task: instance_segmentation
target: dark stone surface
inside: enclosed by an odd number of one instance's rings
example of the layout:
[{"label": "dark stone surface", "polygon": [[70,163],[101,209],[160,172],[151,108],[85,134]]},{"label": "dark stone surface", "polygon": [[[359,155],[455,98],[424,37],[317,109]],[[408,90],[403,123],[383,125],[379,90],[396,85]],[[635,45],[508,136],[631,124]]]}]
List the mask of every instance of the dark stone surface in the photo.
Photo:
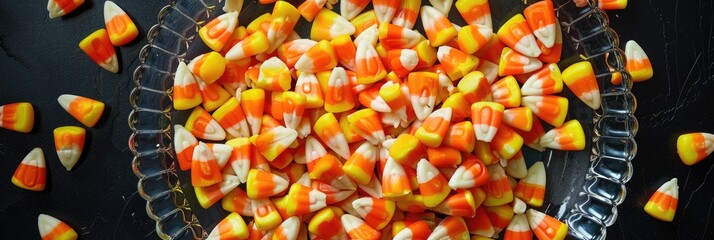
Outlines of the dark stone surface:
[{"label": "dark stone surface", "polygon": [[[118,48],[121,66],[120,74],[112,74],[98,67],[77,47],[79,41],[94,30],[103,27],[103,1],[89,0],[72,14],[58,19],[49,19],[44,1],[0,1],[0,104],[22,101],[31,101],[37,112],[36,128],[30,135],[0,130],[0,236],[16,239],[38,239],[36,220],[38,214],[45,213],[58,217],[74,227],[83,239],[157,239],[154,222],[145,213],[145,202],[136,192],[136,178],[130,169],[131,155],[126,145],[130,131],[125,122],[131,109],[127,96],[134,85],[130,77],[138,62],[137,53],[146,42],[143,36],[156,21],[157,12],[168,1],[115,1],[124,8],[140,28],[140,37],[128,45]],[[714,176],[709,176],[714,166],[712,156],[693,167],[684,166],[677,157],[675,144],[678,134],[696,131],[714,132],[714,115],[713,50],[711,46],[714,23],[714,4],[710,1],[651,1],[630,1],[627,10],[610,12],[610,22],[620,35],[623,48],[626,40],[636,40],[647,52],[654,65],[655,77],[647,82],[635,84],[633,90],[639,101],[637,116],[639,120],[638,154],[633,162],[635,169],[633,178],[627,185],[627,198],[618,209],[618,221],[608,229],[608,239],[680,239],[687,238],[714,239],[714,226],[708,226],[714,199]],[[58,96],[67,93],[81,95],[100,100],[107,104],[104,117],[95,127],[89,129],[85,154],[72,172],[64,171],[53,149],[52,129],[65,125],[83,126],[63,110],[55,100]],[[48,167],[48,189],[39,193],[22,190],[12,185],[9,179],[22,158],[34,147],[43,147]],[[665,223],[650,217],[641,209],[656,188],[672,177],[680,178],[680,203],[674,223]]]}]

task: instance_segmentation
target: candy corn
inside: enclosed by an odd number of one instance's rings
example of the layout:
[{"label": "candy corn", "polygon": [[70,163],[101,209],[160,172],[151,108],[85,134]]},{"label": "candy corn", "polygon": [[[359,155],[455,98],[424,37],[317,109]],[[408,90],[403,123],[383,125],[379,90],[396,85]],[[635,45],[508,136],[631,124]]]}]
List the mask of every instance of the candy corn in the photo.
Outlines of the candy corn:
[{"label": "candy corn", "polygon": [[401,0],[374,0],[372,2],[377,18],[380,23],[386,23],[390,22],[393,18],[400,4]]},{"label": "candy corn", "polygon": [[317,15],[314,19],[310,34],[310,38],[315,41],[325,40],[329,41],[338,36],[343,35],[351,35],[355,33],[355,27],[348,20],[334,12],[328,9],[322,9]]},{"label": "candy corn", "polygon": [[398,197],[403,196],[411,192],[410,182],[403,166],[391,158],[388,158],[384,167],[381,180],[383,193],[385,197]]},{"label": "candy corn", "polygon": [[464,159],[461,165],[457,169],[454,173],[449,180],[449,186],[453,189],[465,189],[483,185],[489,182],[490,177],[485,164],[478,158],[472,155],[470,155]]},{"label": "candy corn", "polygon": [[374,168],[375,164],[378,159],[378,149],[373,145],[367,142],[364,142],[355,150],[345,163],[341,169],[354,181],[359,184],[364,185],[368,184],[372,178],[374,174]]},{"label": "candy corn", "polygon": [[592,65],[587,61],[583,61],[572,65],[564,70],[562,73],[562,79],[566,86],[581,100],[593,109],[598,109],[600,106],[600,92]]},{"label": "candy corn", "polygon": [[556,94],[561,92],[563,87],[563,80],[560,69],[558,68],[557,64],[552,63],[547,65],[536,72],[528,78],[521,88],[521,94],[525,96],[536,95],[545,95]]},{"label": "candy corn", "polygon": [[392,24],[406,28],[411,29],[414,25],[419,14],[419,10],[421,5],[421,1],[417,0],[402,0],[392,20]]},{"label": "candy corn", "polygon": [[353,215],[349,214],[343,214],[341,218],[342,225],[344,229],[348,234],[351,239],[355,239],[376,240],[380,239],[381,233],[369,225],[359,218]]},{"label": "candy corn", "polygon": [[271,161],[275,159],[293,143],[297,137],[297,132],[292,129],[279,126],[264,133],[251,137],[251,141],[259,152],[269,161]]},{"label": "candy corn", "polygon": [[411,102],[414,113],[419,120],[425,120],[431,113],[435,107],[436,101],[436,97],[438,86],[438,74],[427,72],[413,72],[409,74],[407,82],[407,87],[409,91],[409,98]]},{"label": "candy corn", "polygon": [[561,240],[565,238],[567,234],[568,230],[568,225],[550,216],[538,211],[530,208],[527,212],[528,222],[535,235],[538,239],[542,239]]},{"label": "candy corn", "polygon": [[286,213],[290,216],[297,216],[317,211],[323,208],[327,205],[326,201],[327,195],[315,189],[298,184],[292,184],[287,195],[286,200],[288,201],[287,206]]},{"label": "candy corn", "polygon": [[268,50],[268,39],[264,32],[256,31],[251,34],[239,42],[234,45],[225,55],[226,60],[230,61],[234,61],[253,56],[264,52]]},{"label": "candy corn", "polygon": [[[285,1],[277,1],[273,7],[272,17],[266,36],[268,40],[268,46],[267,53],[273,53],[289,36],[292,32],[300,16],[301,12],[291,4]],[[317,13],[316,11],[313,16]]]},{"label": "candy corn", "polygon": [[567,115],[568,107],[568,99],[563,97],[555,96],[527,96],[521,98],[521,105],[527,107],[531,108],[532,112],[541,119],[546,122],[552,125],[557,127],[563,124],[564,120]]},{"label": "candy corn", "polygon": [[653,77],[653,69],[650,61],[647,55],[641,47],[634,41],[631,40],[626,43],[625,52],[627,61],[626,65],[626,69],[630,74],[634,82],[640,82],[648,80]]},{"label": "candy corn", "polygon": [[526,177],[528,168],[526,167],[525,160],[521,151],[519,151],[515,156],[507,160],[507,164],[505,167],[505,171],[507,175],[512,177],[515,178],[521,179]]},{"label": "candy corn", "polygon": [[488,28],[493,30],[490,8],[487,0],[456,0],[455,6],[461,15],[468,24]]},{"label": "candy corn", "polygon": [[363,197],[365,198],[360,198],[352,202],[353,207],[357,212],[369,225],[373,227],[377,230],[383,229],[391,220],[393,216],[396,206],[394,201],[387,200],[367,197]]},{"label": "candy corn", "polygon": [[503,169],[499,164],[488,165],[488,170],[490,177],[490,182],[484,185],[483,189],[486,193],[486,198],[482,205],[486,206],[497,206],[509,203],[513,200],[513,192],[511,186]]},{"label": "candy corn", "polygon": [[251,202],[253,211],[254,221],[254,225],[258,230],[265,231],[271,230],[280,225],[282,218],[275,205],[268,199],[253,199]]},{"label": "candy corn", "polygon": [[468,25],[461,28],[458,32],[457,42],[460,50],[467,54],[471,54],[475,53],[479,50],[485,45],[486,45],[493,35],[493,30],[485,26],[477,25]]},{"label": "candy corn", "polygon": [[714,150],[714,134],[699,132],[701,133],[692,133],[680,135],[677,140],[677,151],[680,158],[684,164],[689,165],[693,165],[699,162],[711,154]]},{"label": "candy corn", "polygon": [[230,12],[241,12],[242,7],[244,2],[243,0],[227,0],[222,10],[227,13]]},{"label": "candy corn", "polygon": [[88,127],[93,127],[100,119],[104,109],[104,104],[102,102],[84,97],[68,94],[63,94],[57,98],[60,105],[75,118]]},{"label": "candy corn", "polygon": [[269,172],[262,171],[255,169],[251,169],[248,175],[247,182],[247,196],[252,199],[259,199],[269,197],[277,194],[288,188],[288,181],[276,175]]},{"label": "candy corn", "polygon": [[[497,35],[501,41],[511,48],[528,57],[538,57],[541,53],[541,52],[537,45],[535,37],[523,15],[520,14],[516,14],[499,28]],[[548,29],[544,32],[550,32]],[[548,24],[548,22],[544,22],[544,24]],[[547,12],[542,14],[548,14]],[[552,34],[554,37],[554,32]],[[539,33],[544,34],[546,33]]]},{"label": "candy corn", "polygon": [[[79,44],[79,48],[83,51],[97,64],[103,68],[113,73],[117,73],[119,70],[119,62],[113,45],[106,30],[104,29],[100,29],[85,37]],[[51,4],[56,0],[50,0]]]},{"label": "candy corn", "polygon": [[207,140],[224,140],[226,136],[225,132],[218,122],[214,119],[211,116],[207,111],[200,107],[195,107],[191,113],[185,125],[186,130],[190,131],[195,137]]},{"label": "candy corn", "polygon": [[220,221],[216,226],[210,233],[207,238],[209,240],[236,239],[247,239],[249,235],[249,231],[246,224],[241,216],[234,212],[230,214]]},{"label": "candy corn", "polygon": [[393,239],[396,240],[424,239],[426,239],[431,234],[431,230],[428,224],[424,221],[420,220],[410,224],[401,230],[395,233],[393,228],[393,235],[394,233]]},{"label": "candy corn", "polygon": [[40,214],[38,217],[38,226],[40,235],[42,240],[77,240],[78,236],[75,230],[70,227],[70,226],[54,217],[44,214]]},{"label": "candy corn", "polygon": [[513,208],[508,204],[492,207],[486,206],[483,207],[489,220],[493,227],[496,234],[500,233],[503,229],[507,228],[508,225],[511,221],[514,215]]},{"label": "candy corn", "polygon": [[477,208],[475,216],[470,218],[463,218],[468,228],[470,233],[480,236],[492,236],[495,234],[495,230],[490,220],[484,206],[484,208]]},{"label": "candy corn", "polygon": [[547,0],[534,3],[524,9],[524,14],[528,24],[533,31],[533,35],[547,48],[550,48],[554,46],[556,35],[556,21],[557,21],[553,4],[551,0]]},{"label": "candy corn", "polygon": [[189,70],[188,66],[183,62],[179,62],[174,78],[173,97],[173,105],[176,110],[187,110],[199,105],[203,102],[199,86],[195,79],[193,74]]},{"label": "candy corn", "polygon": [[532,233],[529,227],[527,218],[525,214],[518,214],[513,217],[505,232],[504,237],[505,240],[527,240],[532,239]]},{"label": "candy corn", "polygon": [[335,240],[340,239],[347,238],[347,235],[342,225],[340,218],[344,213],[341,209],[334,207],[326,207],[315,214],[311,219],[308,224],[308,231],[323,239],[333,239]]},{"label": "candy corn", "polygon": [[457,34],[456,30],[448,19],[445,15],[434,8],[429,6],[422,6],[420,10],[421,21],[428,39],[432,47],[437,47],[443,45],[454,38]]},{"label": "candy corn", "polygon": [[179,164],[180,169],[184,171],[191,169],[191,163],[193,156],[194,149],[198,144],[197,139],[186,129],[180,125],[174,125],[174,146],[176,153],[176,157]]},{"label": "candy corn", "polygon": [[428,207],[435,207],[445,199],[449,194],[451,190],[448,186],[448,180],[427,160],[422,158],[417,165],[417,177],[420,191],[424,199],[424,204]]},{"label": "candy corn", "polygon": [[29,133],[33,129],[34,123],[34,110],[33,106],[29,103],[25,102],[21,102],[17,103],[13,103],[0,106],[0,127],[6,129],[19,132],[25,133]]},{"label": "candy corn", "polygon": [[644,210],[647,213],[651,216],[665,222],[671,222],[673,219],[676,211],[678,200],[679,192],[677,182],[677,178],[673,178],[673,179],[665,183],[657,189],[657,190],[645,205]]},{"label": "candy corn", "polygon": [[530,131],[532,127],[533,123],[533,117],[532,110],[527,107],[520,107],[516,108],[512,108],[504,110],[503,115],[503,123],[504,123],[516,129],[524,131]]},{"label": "candy corn", "polygon": [[84,3],[84,0],[49,0],[48,2],[47,9],[49,13],[49,17],[52,19],[63,16],[73,11],[77,8]]},{"label": "candy corn", "polygon": [[349,115],[348,120],[350,124],[350,129],[368,141],[373,144],[377,144],[383,142],[385,139],[385,135],[378,114],[374,111],[370,109],[363,109]]},{"label": "candy corn", "polygon": [[[115,46],[121,46],[130,42],[138,36],[138,30],[136,26],[130,18],[121,8],[111,1],[106,1],[104,4],[104,21],[111,43]],[[235,28],[235,25],[231,28],[231,29]]]},{"label": "candy corn", "polygon": [[72,126],[66,126],[62,127],[59,127],[54,130],[54,134],[55,148],[60,161],[62,164],[68,171],[72,169],[81,156],[84,145],[86,132],[83,128]]},{"label": "candy corn", "polygon": [[544,166],[542,161],[538,161],[531,166],[528,170],[527,176],[519,181],[516,186],[514,190],[514,195],[525,202],[530,206],[534,207],[538,207],[542,206],[544,199],[546,183],[546,175]]},{"label": "candy corn", "polygon": [[539,144],[543,147],[562,150],[566,150],[577,151],[585,149],[585,137],[583,129],[579,121],[577,120],[571,120],[566,122],[560,126],[550,130],[544,135],[540,139]]},{"label": "candy corn", "polygon": [[461,240],[470,239],[469,232],[464,221],[461,217],[448,216],[441,221],[428,238],[428,240],[447,239],[457,239]]},{"label": "candy corn", "polygon": [[429,147],[436,147],[440,146],[442,141],[445,136],[448,129],[451,118],[451,108],[442,108],[433,112],[424,120],[422,124],[415,133],[415,137],[421,141],[425,145]]},{"label": "candy corn", "polygon": [[600,9],[607,10],[621,10],[626,8],[628,1],[626,0],[599,0],[598,2],[598,6]]},{"label": "candy corn", "polygon": [[474,56],[470,55],[451,47],[447,46],[442,46],[438,48],[437,55],[439,61],[444,70],[450,79],[454,81],[460,79],[465,75],[469,73],[478,66],[479,59]]},{"label": "candy corn", "polygon": [[472,114],[471,117],[473,124],[476,139],[480,141],[491,142],[501,124],[504,110],[504,106],[498,103],[488,102],[477,102],[471,105],[471,110]]},{"label": "candy corn", "polygon": [[350,81],[345,70],[340,67],[335,67],[330,75],[328,83],[325,94],[325,103],[324,107],[327,112],[337,113],[341,112],[345,112],[353,108],[355,104],[354,97],[350,88]]},{"label": "candy corn", "polygon": [[11,179],[13,184],[21,188],[33,191],[41,191],[45,189],[46,179],[46,164],[44,154],[41,148],[34,148],[22,161],[15,171]]},{"label": "candy corn", "polygon": [[542,62],[538,59],[534,57],[530,57],[522,54],[511,49],[512,48],[505,47],[501,53],[500,58],[498,70],[498,75],[501,76],[516,75],[529,73],[537,70],[542,67]]},{"label": "candy corn", "polygon": [[199,142],[198,146],[194,147],[193,156],[191,162],[191,169],[192,167],[191,175],[192,185],[195,187],[205,187],[222,182],[223,180],[218,162],[215,156],[209,147],[205,143]]},{"label": "candy corn", "polygon": [[343,0],[345,1],[340,1],[340,11],[341,16],[345,18],[347,20],[351,20],[361,13],[364,8],[368,5],[370,1],[368,0]]},{"label": "candy corn", "polygon": [[271,239],[276,240],[296,240],[298,237],[300,226],[300,219],[294,216],[284,220],[274,231]]},{"label": "candy corn", "polygon": [[[194,187],[194,191],[197,199],[200,205],[205,209],[207,209],[217,202],[224,198],[228,194],[237,187],[240,183],[238,177],[231,175],[223,175],[223,179],[220,183],[205,187]],[[199,171],[198,169],[193,171]]]},{"label": "candy corn", "polygon": [[460,151],[465,152],[472,152],[474,148],[476,142],[474,129],[470,121],[465,121],[458,123],[452,124],[447,132],[447,134],[444,139],[443,144],[446,146],[451,147]]},{"label": "candy corn", "polygon": [[199,56],[193,59],[188,65],[189,70],[202,81],[206,84],[209,85],[217,81],[223,74],[225,70],[226,66],[226,60],[217,52],[213,51]]},{"label": "candy corn", "polygon": [[224,210],[231,212],[235,212],[243,216],[253,216],[252,208],[251,203],[252,205],[252,200],[247,197],[247,193],[243,189],[239,188],[235,188],[222,199],[222,206]]}]

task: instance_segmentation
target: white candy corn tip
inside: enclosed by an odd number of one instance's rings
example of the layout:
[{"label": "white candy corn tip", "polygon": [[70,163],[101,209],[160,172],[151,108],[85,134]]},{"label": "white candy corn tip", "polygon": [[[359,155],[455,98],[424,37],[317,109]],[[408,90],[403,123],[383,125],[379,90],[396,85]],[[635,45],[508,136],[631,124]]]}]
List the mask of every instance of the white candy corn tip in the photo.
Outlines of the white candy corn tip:
[{"label": "white candy corn tip", "polygon": [[191,84],[196,83],[196,79],[195,79],[193,74],[190,72],[188,67],[185,63],[181,61],[178,66],[174,77],[174,86],[187,86]]},{"label": "white candy corn tip", "polygon": [[449,181],[448,185],[453,189],[461,189],[470,188],[475,186],[474,176],[471,172],[467,170],[465,166],[459,166],[454,172]]},{"label": "white candy corn tip", "polygon": [[625,52],[627,60],[628,59],[639,60],[648,59],[648,57],[645,52],[639,44],[633,40],[631,40],[626,43]]},{"label": "white candy corn tip", "polygon": [[273,132],[275,137],[273,141],[273,144],[275,144],[283,146],[289,146],[293,144],[293,143],[297,138],[297,131],[293,129],[287,128],[282,126],[278,126],[278,127],[272,129],[271,132]]},{"label": "white candy corn tip", "polygon": [[422,6],[420,9],[420,17],[425,30],[428,29],[434,29],[434,25],[433,27],[434,22],[435,22],[441,18],[445,18],[445,15],[443,14],[438,10],[430,6]]},{"label": "white candy corn tip", "polygon": [[226,195],[236,188],[240,183],[241,183],[239,178],[238,177],[233,175],[223,174],[223,181],[219,184],[219,188],[220,192],[224,195]]},{"label": "white candy corn tip", "polygon": [[300,221],[298,217],[296,215],[285,220],[280,224],[280,228],[278,229],[282,229],[283,233],[287,240],[292,239],[297,239],[299,232],[300,225]]},{"label": "white candy corn tip", "polygon": [[545,214],[539,211],[532,209],[528,209],[526,212],[528,220],[529,225],[532,229],[536,229],[546,216]]},{"label": "white candy corn tip", "polygon": [[67,111],[69,111],[70,107],[70,105],[78,96],[70,94],[63,94],[58,97],[58,102],[62,107],[64,109]]},{"label": "white candy corn tip", "polygon": [[341,67],[335,67],[332,71],[332,72],[328,81],[328,86],[331,86],[337,88],[345,86],[349,86],[349,79],[345,70]]},{"label": "white candy corn tip", "polygon": [[211,119],[211,120],[206,127],[203,139],[208,140],[218,141],[223,140],[226,138],[226,133],[225,131],[215,119]]},{"label": "white candy corn tip", "polygon": [[601,105],[601,101],[599,89],[595,89],[593,90],[588,92],[584,92],[582,96],[578,96],[583,102],[591,108],[594,109],[599,109]]},{"label": "white candy corn tip", "polygon": [[289,181],[286,179],[275,174],[272,174],[272,182],[273,182],[275,186],[271,195],[274,195],[283,191],[289,186]]},{"label": "white candy corn tip", "polygon": [[340,218],[342,225],[346,232],[349,232],[359,227],[363,224],[365,224],[365,222],[361,219],[353,215],[349,214],[343,214]]},{"label": "white candy corn tip", "polygon": [[315,138],[311,136],[309,136],[306,140],[304,144],[305,144],[305,155],[307,163],[309,163],[317,160],[321,158],[326,155],[327,155],[327,151],[321,143]]},{"label": "white candy corn tip", "polygon": [[366,185],[357,184],[358,187],[370,196],[375,198],[379,198],[380,199],[384,197],[383,194],[381,183],[376,177],[371,177],[370,182]]},{"label": "white candy corn tip", "polygon": [[[52,19],[63,16],[67,14],[63,9],[57,2],[56,0],[48,0],[48,2],[47,9],[49,13],[49,17]],[[83,4],[84,0],[80,0],[78,4],[79,5]]]},{"label": "white candy corn tip", "polygon": [[75,166],[79,159],[82,153],[82,151],[81,146],[75,145],[77,144],[73,144],[70,146],[64,146],[60,149],[56,151],[59,159],[61,163],[66,169],[68,171],[69,171]]},{"label": "white candy corn tip", "polygon": [[413,234],[410,228],[404,228],[395,235],[392,239],[393,240],[409,240],[413,239]]},{"label": "white candy corn tip", "polygon": [[534,29],[533,32],[535,36],[546,48],[550,48],[554,45],[556,37],[556,25],[554,24],[549,24],[538,29]]},{"label": "white candy corn tip", "polygon": [[474,129],[477,140],[487,142],[491,142],[495,136],[498,130],[499,129],[495,127],[488,124],[474,124]]},{"label": "white candy corn tip", "polygon": [[453,4],[453,0],[429,0],[430,4],[437,10],[446,16],[448,16],[448,15]]},{"label": "white candy corn tip", "polygon": [[38,147],[33,149],[24,157],[21,163],[27,165],[31,166],[35,166],[39,168],[45,168],[46,166],[46,162],[44,154],[42,149]]},{"label": "white candy corn tip", "polygon": [[[373,1],[373,5],[375,13],[377,17],[378,22],[382,23],[386,23],[391,22],[391,21],[395,14],[397,9],[392,7],[387,4],[383,5],[384,4],[375,4]],[[381,1],[377,1],[383,3],[395,2],[392,0],[385,0]]]},{"label": "white candy corn tip", "polygon": [[347,20],[351,20],[355,17],[361,13],[364,8],[357,5],[352,2],[353,1],[347,0],[343,0],[341,1],[340,2],[340,15],[346,19]]},{"label": "white candy corn tip", "polygon": [[377,112],[385,113],[393,111],[391,109],[386,102],[381,96],[377,95],[370,103],[370,106],[368,107]]},{"label": "white candy corn tip", "polygon": [[425,91],[419,96],[410,95],[410,98],[413,108],[415,114],[419,120],[424,120],[430,115],[434,108],[436,100],[436,97],[433,95],[428,95]]},{"label": "white candy corn tip", "polygon": [[[515,197],[514,200],[513,205],[513,209],[514,213],[520,215],[525,213],[527,209],[527,206],[525,202],[519,198]],[[523,218],[527,230],[528,227],[528,224],[526,219],[524,216],[524,220]]]},{"label": "white candy corn tip", "polygon": [[327,196],[325,193],[318,191],[320,190],[313,189],[307,194],[309,194],[310,204],[309,206],[310,212],[314,212],[323,208],[327,206]]},{"label": "white candy corn tip", "polygon": [[224,144],[213,144],[212,149],[211,149],[217,161],[220,168],[223,168],[227,163],[232,153],[233,149],[232,147]]},{"label": "white candy corn tip", "polygon": [[522,214],[516,214],[512,219],[510,223],[507,228],[507,231],[516,232],[529,232],[530,230],[529,224],[526,215]]},{"label": "white candy corn tip", "polygon": [[376,24],[375,24],[362,31],[354,40],[353,43],[357,46],[359,46],[361,42],[366,42],[370,44],[371,46],[375,46],[377,44],[379,37],[379,29],[378,29]]},{"label": "white candy corn tip", "polygon": [[198,161],[207,162],[212,160],[216,160],[215,157],[208,146],[204,143],[203,142],[199,142],[199,143],[194,149],[192,161]]},{"label": "white candy corn tip", "polygon": [[507,165],[505,167],[505,172],[510,176],[519,179],[526,177],[528,172],[528,169],[525,163],[525,161],[521,154],[507,161]]},{"label": "white candy corn tip", "polygon": [[527,107],[528,107],[532,110],[533,114],[537,114],[539,111],[539,104],[544,100],[543,96],[525,96],[521,98],[521,105]]},{"label": "white candy corn tip", "polygon": [[451,239],[450,235],[449,234],[449,229],[443,225],[441,224],[444,223],[445,219],[450,218],[448,217],[441,221],[441,222],[432,232],[428,237],[427,240],[434,240]]},{"label": "white candy corn tip", "polygon": [[118,59],[116,53],[109,58],[109,59],[102,63],[99,63],[99,66],[113,73],[117,73],[119,69],[119,64]]},{"label": "white candy corn tip", "polygon": [[336,18],[334,18],[332,23],[329,27],[328,31],[330,35],[334,37],[342,35],[352,35],[354,34],[356,30],[354,26],[348,20],[343,17],[339,15],[336,15]]},{"label": "white candy corn tip", "polygon": [[174,125],[174,146],[176,150],[177,153],[182,151],[190,147],[190,146],[198,144],[198,142],[196,138],[186,129],[182,126],[177,124],[178,125]]},{"label": "white candy corn tip", "polygon": [[530,57],[534,57],[532,58],[538,57],[541,53],[541,51],[536,42],[535,36],[531,35],[525,35],[515,44],[514,49],[515,50],[524,55]]},{"label": "white candy corn tip", "polygon": [[241,12],[244,1],[245,0],[226,0],[226,2],[223,8],[221,9],[225,12],[237,12],[237,13]]},{"label": "white candy corn tip", "polygon": [[417,180],[419,184],[426,183],[431,180],[437,177],[440,173],[438,169],[434,166],[427,160],[423,158],[417,163]]},{"label": "white candy corn tip", "polygon": [[40,214],[38,217],[38,227],[40,234],[43,238],[53,231],[52,230],[57,226],[57,225],[61,223],[61,221],[49,215],[44,214]]},{"label": "white candy corn tip", "polygon": [[309,176],[309,173],[305,172],[295,183],[307,187],[311,187],[311,184],[312,180]]},{"label": "white candy corn tip", "polygon": [[669,181],[665,183],[661,186],[658,188],[657,192],[660,192],[670,196],[675,199],[678,199],[679,194],[678,187],[678,178],[674,178]]},{"label": "white candy corn tip", "polygon": [[360,216],[364,218],[370,213],[372,212],[373,206],[373,199],[370,197],[363,197],[353,201],[352,204],[353,207]]},{"label": "white candy corn tip", "polygon": [[527,183],[540,186],[546,187],[546,174],[543,162],[541,161],[536,161],[528,170],[528,172],[526,177],[521,180]]},{"label": "white candy corn tip", "polygon": [[491,84],[497,80],[498,76],[498,64],[493,63],[489,61],[481,59],[480,64],[477,68],[476,70],[482,72],[487,80],[489,84]]},{"label": "white candy corn tip", "polygon": [[111,1],[105,1],[104,8],[103,7],[104,13],[104,18],[105,24],[109,22],[115,17],[123,15],[126,15],[125,11],[113,2]]},{"label": "white candy corn tip", "polygon": [[410,71],[414,69],[418,63],[418,54],[415,50],[409,49],[403,49],[399,58],[401,64],[405,69]]},{"label": "white candy corn tip", "polygon": [[333,136],[329,139],[326,142],[327,146],[341,157],[344,159],[348,159],[350,155],[350,153],[349,146],[345,137],[343,133],[338,133],[337,135]]}]

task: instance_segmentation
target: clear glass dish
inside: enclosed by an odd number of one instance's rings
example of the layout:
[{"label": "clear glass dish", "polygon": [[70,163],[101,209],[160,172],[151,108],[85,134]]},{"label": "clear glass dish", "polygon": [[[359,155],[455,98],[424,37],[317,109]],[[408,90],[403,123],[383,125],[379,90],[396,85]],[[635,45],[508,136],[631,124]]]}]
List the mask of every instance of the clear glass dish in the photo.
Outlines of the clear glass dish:
[{"label": "clear glass dish", "polygon": [[[537,159],[543,160],[547,169],[547,183],[546,204],[540,209],[569,224],[569,237],[576,239],[605,239],[607,227],[617,220],[617,206],[624,200],[626,193],[625,183],[631,178],[633,171],[631,161],[638,150],[634,138],[639,125],[634,115],[636,100],[631,91],[630,75],[624,70],[625,54],[619,47],[620,43],[617,34],[609,27],[607,15],[597,8],[597,0],[589,0],[589,6],[579,8],[570,0],[553,0],[563,32],[563,52],[561,68],[584,58],[591,62],[595,68],[601,92],[602,107],[594,112],[566,89],[564,95],[571,100],[568,119],[580,119],[589,140],[585,151],[571,152],[547,150],[543,153],[524,148],[524,154],[529,165]],[[179,62],[191,60],[197,54],[191,54],[190,45],[196,38],[197,29],[209,19],[220,12],[221,0],[173,0],[158,13],[158,23],[148,31],[148,43],[140,52],[141,65],[134,72],[133,79],[136,85],[129,98],[134,109],[129,116],[128,123],[133,132],[129,140],[129,146],[135,156],[132,162],[133,171],[139,177],[138,192],[147,201],[146,208],[148,215],[156,221],[156,232],[162,239],[202,239],[227,213],[217,204],[208,209],[203,209],[196,200],[188,173],[178,170],[172,146],[172,124],[177,123],[184,124],[187,113],[172,110],[172,97],[173,74]],[[522,11],[529,1],[517,0],[490,1],[494,27],[500,26],[509,16]],[[247,0],[239,21],[244,25],[261,14],[270,11],[270,7],[259,4],[256,0]],[[612,84],[610,80],[614,72],[622,73],[623,82],[619,85]],[[457,24],[463,24],[456,10],[452,10],[450,17]],[[296,31],[304,36],[310,31],[304,26]]]}]

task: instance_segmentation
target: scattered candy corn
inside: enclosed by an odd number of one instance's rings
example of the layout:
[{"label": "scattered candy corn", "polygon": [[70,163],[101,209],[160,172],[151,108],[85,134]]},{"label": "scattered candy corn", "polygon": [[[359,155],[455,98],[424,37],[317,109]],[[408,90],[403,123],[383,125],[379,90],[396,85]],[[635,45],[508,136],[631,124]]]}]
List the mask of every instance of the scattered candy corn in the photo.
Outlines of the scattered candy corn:
[{"label": "scattered candy corn", "polygon": [[680,135],[677,140],[677,151],[682,162],[688,165],[693,165],[701,161],[708,156],[714,151],[714,134],[699,132],[701,133],[692,133]]},{"label": "scattered candy corn", "polygon": [[21,102],[17,103],[13,103],[0,106],[0,127],[6,129],[19,132],[25,133],[29,133],[33,129],[34,123],[34,110],[33,106],[29,103],[25,102]]},{"label": "scattered candy corn", "polygon": [[678,189],[677,178],[674,178],[660,186],[657,190],[645,205],[644,210],[651,216],[658,219],[663,221],[670,222],[673,220],[676,210],[678,201],[679,191]]},{"label": "scattered candy corn", "polygon": [[22,161],[15,171],[11,180],[13,184],[21,188],[33,191],[41,191],[45,189],[46,179],[46,164],[44,154],[41,148],[34,148]]},{"label": "scattered candy corn", "polygon": [[92,127],[98,122],[102,115],[105,106],[102,102],[85,97],[68,94],[64,94],[59,96],[57,100],[62,107],[76,119],[88,127]]},{"label": "scattered candy corn", "polygon": [[76,240],[78,237],[77,233],[70,226],[54,217],[44,214],[40,214],[38,217],[38,226],[40,235],[42,240]]},{"label": "scattered candy corn", "polygon": [[626,69],[630,74],[634,82],[640,82],[648,80],[653,77],[653,69],[650,61],[647,55],[641,47],[634,41],[631,40],[626,43],[625,52],[627,61],[626,65]]},{"label": "scattered candy corn", "polygon": [[106,1],[104,5],[104,18],[105,26],[111,42],[115,46],[121,46],[130,42],[138,36],[138,30],[136,26],[129,16],[117,5],[111,1]]},{"label": "scattered candy corn", "polygon": [[[83,51],[97,64],[103,68],[113,73],[117,73],[119,70],[119,62],[114,47],[110,39],[109,35],[105,29],[99,29],[82,40],[79,44],[79,48]],[[56,0],[50,0],[51,3]]]}]

